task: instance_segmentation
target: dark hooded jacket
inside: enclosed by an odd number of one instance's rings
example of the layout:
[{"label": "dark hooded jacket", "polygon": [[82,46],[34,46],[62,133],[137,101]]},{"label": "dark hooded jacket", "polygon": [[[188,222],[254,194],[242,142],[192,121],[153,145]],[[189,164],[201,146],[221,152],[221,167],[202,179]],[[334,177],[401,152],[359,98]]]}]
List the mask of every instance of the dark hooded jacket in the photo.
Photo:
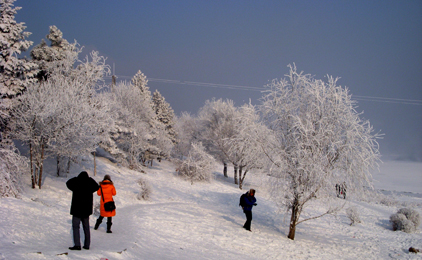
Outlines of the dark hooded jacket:
[{"label": "dark hooded jacket", "polygon": [[72,199],[70,211],[70,214],[76,217],[83,218],[89,217],[93,212],[93,193],[99,189],[99,185],[95,180],[88,176],[88,173],[84,171],[79,174],[78,176],[68,180],[66,183],[68,189],[72,191]]},{"label": "dark hooded jacket", "polygon": [[243,199],[244,200],[244,204],[243,209],[245,211],[251,211],[253,206],[254,206],[256,202],[256,198],[253,196],[249,194],[251,193],[247,192]]}]

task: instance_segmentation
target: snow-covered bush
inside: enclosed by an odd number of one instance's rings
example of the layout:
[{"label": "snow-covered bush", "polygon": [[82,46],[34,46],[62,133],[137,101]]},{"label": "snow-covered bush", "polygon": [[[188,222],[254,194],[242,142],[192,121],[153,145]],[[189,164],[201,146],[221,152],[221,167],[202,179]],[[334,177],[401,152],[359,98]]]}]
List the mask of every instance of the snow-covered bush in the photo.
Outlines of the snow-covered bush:
[{"label": "snow-covered bush", "polygon": [[401,230],[407,233],[411,233],[416,231],[417,228],[420,224],[420,214],[415,210],[408,208],[402,208],[396,213],[390,216],[390,222],[392,223],[394,231],[399,230]]},{"label": "snow-covered bush", "polygon": [[396,206],[398,202],[392,198],[390,197],[384,196],[381,198],[380,199],[379,203],[386,206],[393,207],[391,206]]},{"label": "snow-covered bush", "polygon": [[349,225],[353,225],[357,223],[361,223],[360,217],[356,207],[350,207],[346,209],[346,213],[347,217],[351,220],[351,224]]},{"label": "snow-covered bush", "polygon": [[26,158],[19,155],[13,145],[5,148],[2,144],[0,147],[0,197],[18,197],[21,190],[21,177],[24,172],[28,172],[28,163]]},{"label": "snow-covered bush", "polygon": [[152,190],[150,184],[145,180],[141,178],[137,182],[140,187],[140,190],[137,196],[137,199],[140,200],[149,200],[151,193]]},{"label": "snow-covered bush", "polygon": [[178,162],[178,174],[190,180],[192,184],[196,181],[210,181],[212,178],[212,174],[215,164],[215,160],[210,154],[206,153],[202,143],[193,143],[192,148],[189,153],[186,159]]}]

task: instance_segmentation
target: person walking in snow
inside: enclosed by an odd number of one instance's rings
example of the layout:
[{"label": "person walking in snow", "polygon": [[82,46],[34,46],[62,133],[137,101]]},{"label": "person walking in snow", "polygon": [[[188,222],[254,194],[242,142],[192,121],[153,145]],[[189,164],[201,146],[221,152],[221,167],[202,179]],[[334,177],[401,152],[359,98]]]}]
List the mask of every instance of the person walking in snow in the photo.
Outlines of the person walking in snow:
[{"label": "person walking in snow", "polygon": [[101,197],[100,200],[100,215],[96,222],[94,229],[95,230],[97,230],[100,224],[101,224],[104,217],[107,217],[107,233],[112,233],[111,229],[112,223],[112,217],[116,215],[116,210],[108,211],[105,210],[104,204],[108,202],[113,201],[113,196],[117,195],[116,194],[116,190],[111,179],[109,175],[105,175],[103,180],[100,184],[100,189],[98,189],[97,194],[97,195]]},{"label": "person walking in snow", "polygon": [[93,193],[99,189],[99,185],[95,180],[88,176],[88,174],[86,171],[82,171],[78,176],[73,178],[69,179],[66,183],[67,188],[72,191],[72,198],[70,212],[72,216],[72,223],[74,246],[68,248],[71,250],[81,250],[80,233],[80,223],[82,222],[83,229],[85,237],[84,244],[83,248],[88,250],[90,246],[90,236],[89,221],[89,217],[93,212]]},{"label": "person walking in snow", "polygon": [[256,202],[255,194],[255,190],[254,189],[250,189],[243,197],[242,206],[243,211],[246,216],[246,221],[243,227],[244,228],[249,231],[251,231],[252,211],[252,207],[257,205]]}]

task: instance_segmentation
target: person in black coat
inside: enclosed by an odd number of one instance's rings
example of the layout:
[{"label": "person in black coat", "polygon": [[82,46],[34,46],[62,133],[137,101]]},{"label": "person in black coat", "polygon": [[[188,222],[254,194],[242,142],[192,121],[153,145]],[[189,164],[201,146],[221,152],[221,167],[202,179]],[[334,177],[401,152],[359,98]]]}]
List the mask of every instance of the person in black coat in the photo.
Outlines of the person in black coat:
[{"label": "person in black coat", "polygon": [[83,170],[78,176],[68,180],[66,183],[68,189],[72,191],[72,200],[71,204],[70,213],[73,217],[72,218],[72,222],[74,245],[73,247],[69,247],[70,250],[81,250],[80,235],[80,222],[82,222],[85,237],[84,244],[83,248],[88,250],[90,245],[90,236],[89,221],[89,217],[93,212],[93,193],[97,191],[99,187],[98,183],[93,179],[89,177],[87,172]]},{"label": "person in black coat", "polygon": [[243,197],[243,201],[242,206],[244,214],[245,212],[246,217],[246,221],[243,227],[244,228],[249,231],[251,231],[252,211],[252,207],[257,205],[256,202],[255,194],[255,190],[254,189],[250,189],[250,191],[245,194],[247,195]]}]

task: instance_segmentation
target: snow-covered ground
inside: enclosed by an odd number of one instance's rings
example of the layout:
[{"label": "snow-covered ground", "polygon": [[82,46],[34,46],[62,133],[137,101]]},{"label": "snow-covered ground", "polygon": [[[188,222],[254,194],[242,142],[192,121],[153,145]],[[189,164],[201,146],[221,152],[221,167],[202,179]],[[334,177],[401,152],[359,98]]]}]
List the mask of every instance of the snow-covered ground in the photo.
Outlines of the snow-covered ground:
[{"label": "snow-covered ground", "polygon": [[[349,199],[340,213],[301,223],[297,228],[295,241],[287,239],[288,216],[278,210],[268,197],[261,177],[252,175],[247,177],[245,189],[255,187],[258,206],[253,209],[252,233],[241,228],[245,220],[244,214],[238,206],[239,198],[242,193],[233,183],[233,178],[224,178],[219,172],[221,168],[216,169],[216,179],[211,183],[197,183],[193,185],[177,177],[171,162],[156,163],[142,173],[120,167],[105,158],[97,158],[97,176],[92,176],[93,158],[86,158],[81,165],[74,166],[67,178],[54,176],[54,163],[45,170],[50,173],[45,179],[41,190],[26,188],[21,199],[9,198],[0,198],[0,259],[135,259],[368,259],[422,259],[422,254],[408,253],[409,246],[422,249],[422,237],[421,226],[416,233],[393,232],[388,218],[404,205],[408,205],[422,213],[422,163],[387,162],[381,166],[381,172],[374,173],[375,187],[383,191],[385,197],[364,201]],[[117,215],[113,219],[112,234],[105,233],[105,220],[98,230],[92,230],[96,217],[91,215],[91,250],[71,251],[67,247],[73,246],[70,213],[71,192],[66,188],[65,181],[86,169],[95,180],[100,181],[106,173],[110,175],[116,186]],[[141,187],[136,183],[142,178],[148,182],[152,189],[150,201],[141,201],[136,198]],[[351,227],[344,210],[351,206],[357,206],[362,223]],[[323,211],[322,202],[317,201],[307,207],[304,214],[315,215]],[[99,197],[95,195],[95,203],[99,202]]]}]

